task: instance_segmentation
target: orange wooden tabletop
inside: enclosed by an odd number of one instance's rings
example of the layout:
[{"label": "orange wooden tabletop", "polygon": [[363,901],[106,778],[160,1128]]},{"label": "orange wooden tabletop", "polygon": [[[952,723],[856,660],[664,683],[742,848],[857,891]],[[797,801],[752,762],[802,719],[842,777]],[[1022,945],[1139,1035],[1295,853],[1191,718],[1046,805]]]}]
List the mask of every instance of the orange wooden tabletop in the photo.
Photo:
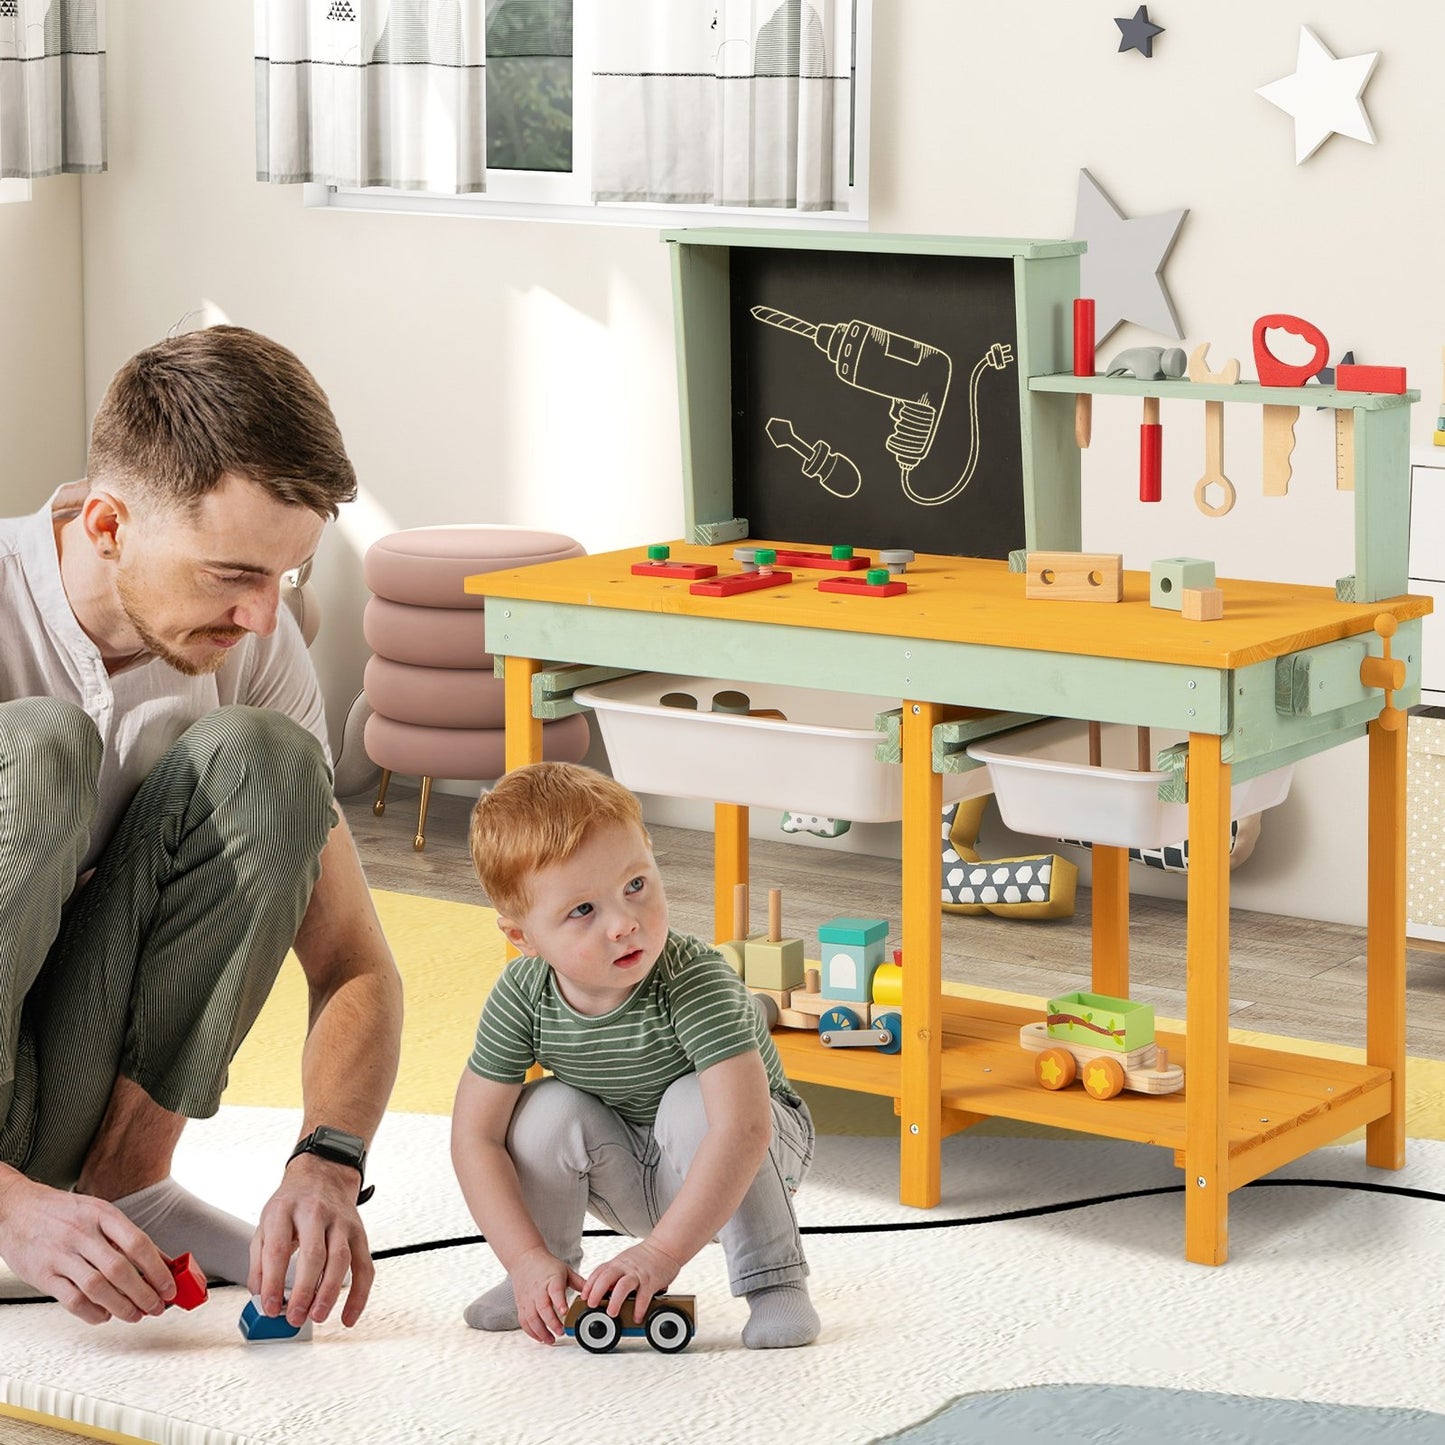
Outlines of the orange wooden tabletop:
[{"label": "orange wooden tabletop", "polygon": [[[1434,605],[1428,596],[1405,595],[1374,603],[1341,603],[1331,588],[1235,579],[1218,580],[1224,599],[1224,618],[1210,622],[1187,621],[1179,612],[1149,605],[1149,573],[1126,570],[1121,603],[1026,600],[1025,577],[998,560],[919,554],[906,570],[907,594],[882,599],[818,592],[816,582],[836,572],[792,567],[792,583],[723,599],[691,595],[688,581],[633,576],[630,565],[647,560],[645,546],[467,577],[467,593],[505,598],[898,637],[932,639],[1082,655],[1233,669],[1371,630],[1381,612],[1403,621],[1427,615]],[[713,562],[721,574],[740,571],[729,544],[707,547],[672,541],[672,560]],[[749,538],[746,545],[827,551],[827,544],[779,544]]]}]

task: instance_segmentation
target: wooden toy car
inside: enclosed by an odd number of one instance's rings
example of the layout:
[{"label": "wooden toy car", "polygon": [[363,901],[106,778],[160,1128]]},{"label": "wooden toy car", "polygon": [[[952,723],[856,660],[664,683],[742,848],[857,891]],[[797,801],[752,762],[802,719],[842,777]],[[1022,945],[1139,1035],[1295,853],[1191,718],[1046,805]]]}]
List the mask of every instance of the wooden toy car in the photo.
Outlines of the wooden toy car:
[{"label": "wooden toy car", "polygon": [[1168,1050],[1156,1046],[1152,1006],[1089,993],[1074,993],[1047,1001],[1047,1019],[1021,1026],[1020,1046],[1036,1053],[1035,1075],[1040,1085],[1053,1091],[1070,1086],[1078,1076],[1091,1097],[1110,1099],[1124,1090],[1163,1095],[1183,1089],[1183,1068],[1168,1061]]},{"label": "wooden toy car", "polygon": [[605,1306],[589,1306],[583,1295],[576,1295],[564,1316],[564,1333],[589,1352],[599,1354],[611,1351],[624,1336],[644,1337],[653,1349],[670,1354],[685,1349],[695,1334],[695,1296],[660,1294],[653,1297],[643,1322],[636,1321],[633,1311],[635,1295],[629,1295],[617,1316],[609,1315]]}]

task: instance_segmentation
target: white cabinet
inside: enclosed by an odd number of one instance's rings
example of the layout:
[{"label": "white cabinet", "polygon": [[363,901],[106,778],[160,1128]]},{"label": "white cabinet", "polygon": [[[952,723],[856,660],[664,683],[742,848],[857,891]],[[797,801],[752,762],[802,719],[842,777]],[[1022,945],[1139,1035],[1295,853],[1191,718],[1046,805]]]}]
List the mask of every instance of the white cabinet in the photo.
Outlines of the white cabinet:
[{"label": "white cabinet", "polygon": [[[1408,772],[1407,933],[1410,937],[1445,941],[1445,716],[1420,715],[1410,722]],[[1445,447],[1412,447],[1409,592],[1433,596],[1436,610],[1422,621],[1422,706],[1431,710],[1445,708]]]},{"label": "white cabinet", "polygon": [[1422,643],[1423,659],[1421,704],[1445,706],[1445,447],[1424,446],[1412,448],[1412,490],[1409,568],[1409,592],[1434,596],[1436,610],[1423,620]]}]

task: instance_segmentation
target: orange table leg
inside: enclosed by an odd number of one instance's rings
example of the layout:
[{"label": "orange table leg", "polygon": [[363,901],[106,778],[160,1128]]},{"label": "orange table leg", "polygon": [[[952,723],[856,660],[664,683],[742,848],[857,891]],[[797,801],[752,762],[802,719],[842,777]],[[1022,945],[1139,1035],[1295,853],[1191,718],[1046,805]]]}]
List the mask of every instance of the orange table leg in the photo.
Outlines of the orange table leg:
[{"label": "orange table leg", "polygon": [[745,806],[717,802],[714,806],[715,821],[714,876],[715,913],[714,938],[717,942],[733,939],[733,899],[736,885],[749,883],[749,811]]},{"label": "orange table leg", "polygon": [[900,1202],[927,1209],[939,1203],[941,1191],[941,1045],[942,1041],[940,872],[939,823],[942,807],[942,778],[932,767],[932,734],[943,713],[941,705],[904,701],[902,708],[903,821],[902,856],[903,1043],[901,1053],[901,1131]]},{"label": "orange table leg", "polygon": [[1128,849],[1121,847],[1095,844],[1091,850],[1092,878],[1092,984],[1094,992],[1118,998],[1127,998],[1129,987],[1129,906]]},{"label": "orange table leg", "polygon": [[1187,889],[1187,931],[1185,1076],[1186,1138],[1184,1154],[1186,1259],[1196,1263],[1220,1265],[1228,1258],[1228,1144],[1225,1127],[1229,1082],[1228,1007],[1229,957],[1229,841],[1231,768],[1221,760],[1221,738],[1214,735],[1189,735],[1188,796],[1189,871]]},{"label": "orange table leg", "polygon": [[532,679],[541,668],[541,663],[533,659],[509,657],[504,660],[504,718],[505,734],[504,753],[505,769],[509,771],[542,759],[542,720],[533,716],[532,697]]},{"label": "orange table leg", "polygon": [[1368,728],[1367,991],[1366,1047],[1368,1064],[1389,1068],[1392,1075],[1390,1112],[1366,1126],[1366,1160],[1373,1167],[1397,1169],[1403,1166],[1405,1153],[1405,894],[1407,722],[1388,732],[1376,720]]},{"label": "orange table leg", "polygon": [[[504,765],[507,772],[542,759],[542,720],[533,716],[532,703],[532,680],[542,664],[534,659],[507,657],[504,661]],[[518,951],[508,942],[504,951],[507,958],[515,957]],[[534,1066],[528,1078],[540,1077],[541,1070]]]}]

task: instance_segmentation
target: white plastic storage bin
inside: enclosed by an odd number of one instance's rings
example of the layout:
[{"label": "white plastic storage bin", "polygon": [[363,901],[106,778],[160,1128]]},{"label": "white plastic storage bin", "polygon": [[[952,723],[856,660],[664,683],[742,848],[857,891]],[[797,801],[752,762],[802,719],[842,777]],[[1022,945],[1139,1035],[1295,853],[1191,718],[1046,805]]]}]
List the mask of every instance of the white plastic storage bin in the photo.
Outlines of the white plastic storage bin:
[{"label": "white plastic storage bin", "polygon": [[[873,727],[876,714],[900,706],[898,699],[776,685],[732,682],[703,677],[645,673],[575,691],[575,700],[595,710],[614,776],[634,791],[793,811],[861,822],[894,821],[902,816],[902,766],[878,761],[874,753],[883,736]],[[942,780],[945,802],[988,792],[988,768],[980,767],[963,774],[946,774]],[[711,711],[714,696],[727,690],[745,693],[752,708],[780,710],[785,720]],[[698,702],[696,710],[661,705],[662,695],[675,692],[690,694]]]},{"label": "white plastic storage bin", "polygon": [[[1159,771],[1136,771],[1137,728],[1107,723],[1101,727],[1101,767],[1090,767],[1087,722],[1055,719],[968,745],[968,755],[987,764],[1000,813],[1006,825],[1018,832],[1053,838],[1075,838],[1113,846],[1147,848],[1176,842],[1188,836],[1187,805],[1160,801],[1157,789],[1170,775]],[[1289,790],[1294,765],[1287,765],[1232,786],[1231,817],[1245,817],[1282,802]],[[1183,733],[1151,729],[1150,746],[1154,753],[1186,739]]]}]

